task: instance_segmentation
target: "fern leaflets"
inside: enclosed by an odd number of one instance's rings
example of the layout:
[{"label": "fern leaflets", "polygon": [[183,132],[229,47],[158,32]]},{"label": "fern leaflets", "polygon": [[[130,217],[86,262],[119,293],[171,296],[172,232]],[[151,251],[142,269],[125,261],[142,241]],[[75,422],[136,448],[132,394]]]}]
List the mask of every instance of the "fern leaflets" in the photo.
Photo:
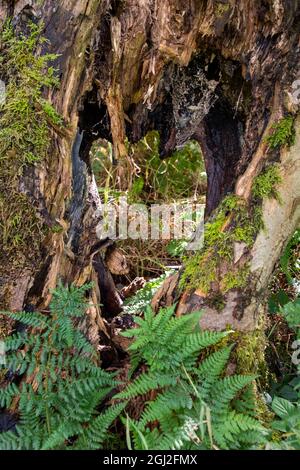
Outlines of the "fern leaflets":
[{"label": "fern leaflets", "polygon": [[97,408],[116,384],[114,377],[97,366],[98,354],[85,337],[74,325],[74,320],[83,317],[86,308],[85,293],[90,286],[64,288],[61,283],[53,293],[49,316],[35,313],[12,314],[6,311],[4,314],[34,329],[35,334],[18,333],[6,339],[6,363],[4,367],[20,377],[21,383],[19,389],[13,382],[0,389],[0,406],[8,408],[13,401],[17,401],[20,420],[14,431],[0,433],[0,449],[12,450],[17,449],[60,449],[67,448],[73,443],[83,446],[83,438],[85,448],[99,448],[105,439],[108,428],[124,407],[124,402],[97,416]]},{"label": "fern leaflets", "polygon": [[[127,419],[127,426],[132,434],[136,449],[170,449],[251,448],[253,441],[264,442],[266,431],[255,417],[255,400],[249,387],[256,377],[237,375],[226,377],[224,373],[232,348],[231,346],[220,348],[217,344],[231,332],[201,331],[199,327],[201,312],[197,312],[178,318],[174,316],[174,308],[161,309],[156,316],[148,307],[143,318],[136,317],[137,328],[124,333],[124,336],[136,338],[129,348],[134,353],[135,365],[137,360],[147,365],[148,370],[133,380],[117,397],[129,399],[140,397],[151,391],[152,400],[146,404],[139,420]],[[217,349],[199,363],[200,352],[210,347]],[[235,409],[235,400],[238,404]]]},{"label": "fern leaflets", "polygon": [[[174,317],[174,307],[161,309],[156,316],[149,306],[145,311],[144,318],[135,317],[137,327],[123,333],[125,337],[134,338],[129,350],[132,361],[132,369],[129,373],[128,384],[118,384],[113,375],[101,369],[97,364],[98,354],[75,324],[85,312],[85,292],[89,285],[79,289],[62,287],[61,283],[54,293],[48,316],[33,313],[7,314],[10,318],[15,318],[33,329],[34,335],[25,330],[6,339],[6,368],[21,380],[19,387],[8,381],[0,391],[0,407],[9,408],[17,404],[20,418],[14,429],[0,434],[0,449],[99,449],[105,445],[111,424],[124,412],[128,402],[140,401],[143,405],[139,418],[134,420],[127,415],[126,432],[128,445],[137,449],[157,450],[182,449],[193,450],[216,449],[250,449],[265,445],[267,431],[256,418],[256,400],[253,390],[254,376],[226,375],[226,369],[233,346],[220,346],[231,332],[202,331],[199,326],[201,311],[179,317]],[[297,412],[293,409],[287,419],[292,422]],[[121,391],[113,396],[112,391],[117,385]],[[143,364],[142,372],[138,373],[138,364]]]}]

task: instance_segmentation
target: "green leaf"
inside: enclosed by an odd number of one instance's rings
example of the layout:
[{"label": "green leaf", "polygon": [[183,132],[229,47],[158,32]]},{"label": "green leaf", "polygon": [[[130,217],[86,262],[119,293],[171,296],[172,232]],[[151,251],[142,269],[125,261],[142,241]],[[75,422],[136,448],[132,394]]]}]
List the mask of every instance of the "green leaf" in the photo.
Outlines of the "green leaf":
[{"label": "green leaf", "polygon": [[285,418],[295,410],[295,406],[292,403],[285,399],[280,397],[275,397],[272,402],[272,409],[276,414],[278,416],[282,418]]}]

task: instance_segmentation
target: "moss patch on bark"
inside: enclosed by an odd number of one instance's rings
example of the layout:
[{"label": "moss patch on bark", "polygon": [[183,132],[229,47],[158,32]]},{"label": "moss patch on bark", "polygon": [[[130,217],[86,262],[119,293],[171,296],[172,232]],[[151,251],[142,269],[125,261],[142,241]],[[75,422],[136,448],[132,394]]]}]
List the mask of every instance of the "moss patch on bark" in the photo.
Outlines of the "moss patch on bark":
[{"label": "moss patch on bark", "polygon": [[51,54],[43,54],[41,50],[46,41],[42,36],[42,25],[29,24],[29,35],[16,34],[11,23],[3,24],[0,34],[1,66],[0,78],[5,84],[5,98],[0,106],[0,220],[1,234],[0,239],[1,257],[9,260],[10,264],[20,265],[31,256],[35,259],[41,239],[44,235],[43,221],[34,206],[33,200],[29,196],[30,190],[22,183],[22,179],[27,170],[31,169],[30,174],[34,175],[34,167],[40,164],[46,157],[51,141],[51,129],[62,127],[63,121],[50,102],[43,97],[46,89],[58,86],[58,81],[55,75],[55,69],[48,64],[57,57]]}]

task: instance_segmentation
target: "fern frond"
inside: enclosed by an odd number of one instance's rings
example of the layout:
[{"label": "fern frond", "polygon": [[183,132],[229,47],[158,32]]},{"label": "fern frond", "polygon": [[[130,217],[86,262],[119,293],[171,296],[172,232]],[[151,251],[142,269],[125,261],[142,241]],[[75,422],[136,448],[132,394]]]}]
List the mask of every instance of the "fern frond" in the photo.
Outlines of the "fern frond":
[{"label": "fern frond", "polygon": [[257,413],[256,412],[256,402],[254,388],[253,383],[250,384],[250,385],[245,388],[237,399],[234,400],[233,405],[234,410],[241,413],[247,414],[254,417]]},{"label": "fern frond", "polygon": [[9,352],[17,350],[27,342],[28,338],[27,332],[23,333],[25,332],[21,333],[17,333],[12,335],[6,338],[4,342],[5,346],[5,349],[6,353]]},{"label": "fern frond", "polygon": [[232,346],[231,346],[212,353],[209,357],[203,361],[201,363],[196,371],[197,374],[201,380],[201,395],[205,401],[207,397],[208,397],[217,380],[223,371],[227,363],[230,356],[232,350]]},{"label": "fern frond", "polygon": [[236,443],[238,442],[240,434],[243,433],[245,443],[246,432],[256,432],[258,436],[266,434],[265,428],[261,425],[259,421],[248,415],[234,412],[236,411],[231,411],[222,422],[218,422],[214,427],[213,435],[218,445],[225,449],[231,448],[232,444],[236,447]]},{"label": "fern frond", "polygon": [[191,409],[193,405],[193,401],[191,396],[188,391],[182,388],[176,387],[172,387],[165,392],[158,395],[154,401],[150,402],[146,408],[143,412],[139,422],[140,426],[146,426],[148,422],[161,421],[165,415],[169,415],[173,411],[183,409]]},{"label": "fern frond", "polygon": [[222,414],[227,412],[229,408],[230,403],[236,396],[238,392],[239,392],[252,382],[255,380],[256,376],[249,376],[233,375],[225,378],[218,381],[213,391],[212,397],[213,409],[215,414]]},{"label": "fern frond", "polygon": [[106,411],[101,414],[91,422],[91,423],[82,433],[75,445],[74,449],[81,449],[83,448],[91,450],[95,450],[100,449],[102,444],[105,439],[108,430],[111,425],[124,409],[127,404],[123,402],[109,407]]},{"label": "fern frond", "polygon": [[170,385],[174,385],[176,381],[172,376],[161,375],[148,373],[144,373],[139,376],[136,380],[127,386],[125,390],[117,394],[115,398],[120,399],[127,399],[135,397],[139,395],[143,395],[152,390],[155,390],[162,387]]},{"label": "fern frond", "polygon": [[7,316],[12,319],[20,322],[29,327],[37,328],[39,329],[43,329],[47,326],[48,322],[48,320],[46,316],[37,312],[27,313],[29,312],[21,312],[17,313],[5,311],[0,311],[1,316],[2,315]]},{"label": "fern frond", "polygon": [[7,431],[9,432],[4,432],[0,433],[0,450],[10,451],[11,450],[20,450],[20,445],[19,438],[18,434],[14,431]]},{"label": "fern frond", "polygon": [[186,336],[188,333],[192,333],[198,324],[203,313],[202,310],[198,312],[194,312],[190,314],[179,317],[175,317],[171,318],[162,333],[162,339],[167,345],[172,338],[173,342],[177,337],[182,335],[182,330]]},{"label": "fern frond", "polygon": [[41,446],[41,450],[50,450],[61,449],[65,446],[65,442],[72,437],[77,435],[82,432],[82,425],[80,422],[76,422],[70,421],[72,422],[65,422],[61,424],[58,428],[53,431]]},{"label": "fern frond", "polygon": [[10,384],[5,387],[1,388],[0,389],[0,407],[6,408],[10,408],[9,407],[13,398],[19,394],[19,391],[17,386],[13,383]]},{"label": "fern frond", "polygon": [[149,318],[151,313],[153,318],[152,325],[152,330],[155,331],[159,332],[163,332],[165,329],[169,321],[172,317],[173,316],[175,311],[176,305],[172,306],[164,308],[163,309],[162,307],[156,315],[154,313],[151,309],[151,307],[149,307]]},{"label": "fern frond", "polygon": [[219,332],[204,330],[206,331],[202,331],[188,335],[184,342],[182,346],[182,350],[177,354],[183,364],[185,360],[193,356],[194,354],[199,352],[204,349],[215,345],[219,342],[224,338],[228,336],[229,332]]},{"label": "fern frond", "polygon": [[192,441],[200,442],[196,432],[199,426],[197,422],[188,416],[184,421],[183,425],[176,429],[171,430],[158,440],[155,450],[180,450],[184,448],[186,444]]},{"label": "fern frond", "polygon": [[41,428],[29,429],[22,426],[16,426],[16,430],[2,433],[0,433],[0,450],[37,450],[41,448],[41,443],[43,438],[43,434]]},{"label": "fern frond", "polygon": [[56,313],[60,316],[71,317],[83,317],[87,304],[85,297],[85,293],[91,288],[92,284],[87,284],[80,287],[77,287],[73,285],[67,286],[63,286],[62,282],[59,282],[55,290],[52,291],[52,299],[50,304],[50,308],[53,313]]}]

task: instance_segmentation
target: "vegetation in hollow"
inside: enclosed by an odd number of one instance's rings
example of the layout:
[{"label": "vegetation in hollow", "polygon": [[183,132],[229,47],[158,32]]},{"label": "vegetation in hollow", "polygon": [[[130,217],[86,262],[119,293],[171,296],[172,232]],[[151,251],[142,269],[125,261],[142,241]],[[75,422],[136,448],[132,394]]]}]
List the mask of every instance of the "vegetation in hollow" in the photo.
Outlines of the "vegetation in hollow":
[{"label": "vegetation in hollow", "polygon": [[[206,187],[206,178],[205,167],[199,144],[194,141],[187,142],[185,146],[173,152],[171,156],[162,160],[159,154],[160,138],[159,131],[149,131],[140,141],[134,144],[127,142],[127,150],[134,163],[131,174],[127,174],[129,178],[127,193],[129,201],[133,203],[143,201],[147,202],[160,201],[168,202],[178,200],[193,198],[197,195],[204,194]],[[117,176],[113,164],[111,144],[107,142],[95,142],[91,153],[92,165],[97,181],[99,189],[106,196],[108,186],[111,198],[119,193]]]}]

